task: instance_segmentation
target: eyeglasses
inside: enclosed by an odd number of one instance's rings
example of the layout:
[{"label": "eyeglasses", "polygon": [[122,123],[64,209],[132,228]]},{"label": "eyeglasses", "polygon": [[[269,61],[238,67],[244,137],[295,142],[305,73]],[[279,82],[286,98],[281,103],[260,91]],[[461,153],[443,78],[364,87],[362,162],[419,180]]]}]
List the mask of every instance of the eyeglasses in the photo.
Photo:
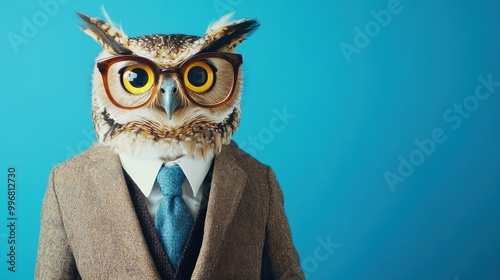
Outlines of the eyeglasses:
[{"label": "eyeglasses", "polygon": [[140,108],[150,103],[154,98],[158,90],[161,75],[177,75],[177,79],[180,83],[182,94],[195,105],[206,108],[212,108],[224,105],[230,100],[236,88],[239,68],[244,61],[240,54],[217,52],[199,54],[191,57],[175,68],[162,68],[152,61],[146,58],[133,55],[123,55],[102,59],[97,62],[97,67],[101,74],[107,96],[114,105],[120,108],[130,110]]}]

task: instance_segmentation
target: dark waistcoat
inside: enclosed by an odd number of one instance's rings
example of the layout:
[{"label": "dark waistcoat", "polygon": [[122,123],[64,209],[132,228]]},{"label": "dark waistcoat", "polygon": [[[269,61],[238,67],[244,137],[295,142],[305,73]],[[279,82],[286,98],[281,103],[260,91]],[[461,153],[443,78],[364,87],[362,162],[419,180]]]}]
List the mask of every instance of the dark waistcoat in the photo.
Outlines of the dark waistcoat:
[{"label": "dark waistcoat", "polygon": [[162,279],[190,279],[194,269],[200,250],[203,238],[204,227],[210,189],[210,185],[212,178],[213,166],[209,171],[202,184],[201,188],[203,192],[202,198],[194,226],[191,232],[184,250],[181,261],[177,270],[174,270],[169,261],[154,225],[154,221],[151,217],[147,208],[146,198],[142,192],[128,174],[124,171],[125,178],[130,194],[136,212],[147,244],[155,264]]}]

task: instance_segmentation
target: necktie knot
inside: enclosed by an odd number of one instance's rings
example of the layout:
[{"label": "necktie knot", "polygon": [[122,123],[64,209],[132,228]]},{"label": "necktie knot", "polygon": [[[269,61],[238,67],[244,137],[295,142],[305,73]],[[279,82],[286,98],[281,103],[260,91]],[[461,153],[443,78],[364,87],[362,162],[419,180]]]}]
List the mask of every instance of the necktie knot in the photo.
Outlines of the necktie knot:
[{"label": "necktie knot", "polygon": [[183,192],[182,189],[182,185],[186,177],[183,172],[179,165],[174,165],[170,166],[163,166],[158,173],[157,178],[157,182],[161,193],[165,196],[182,196]]}]

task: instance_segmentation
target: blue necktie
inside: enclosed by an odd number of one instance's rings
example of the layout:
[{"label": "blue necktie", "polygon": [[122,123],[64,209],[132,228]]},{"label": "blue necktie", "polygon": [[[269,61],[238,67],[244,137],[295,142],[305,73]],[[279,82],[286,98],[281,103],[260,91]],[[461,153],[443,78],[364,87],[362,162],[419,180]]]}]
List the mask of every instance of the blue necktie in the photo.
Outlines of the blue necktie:
[{"label": "blue necktie", "polygon": [[194,223],[193,217],[182,197],[182,186],[185,176],[181,168],[177,165],[162,167],[158,173],[156,180],[163,197],[160,201],[158,210],[155,219],[155,227],[158,232],[164,248],[170,261],[173,266],[174,270],[177,269],[181,259],[183,251]]}]

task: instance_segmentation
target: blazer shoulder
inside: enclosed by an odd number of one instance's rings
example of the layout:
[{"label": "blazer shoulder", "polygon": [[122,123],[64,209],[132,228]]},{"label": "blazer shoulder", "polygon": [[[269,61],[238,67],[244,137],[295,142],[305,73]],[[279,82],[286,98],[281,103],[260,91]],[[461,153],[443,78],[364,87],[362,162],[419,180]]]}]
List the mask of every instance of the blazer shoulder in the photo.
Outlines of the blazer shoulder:
[{"label": "blazer shoulder", "polygon": [[51,176],[54,179],[60,176],[66,177],[71,176],[78,174],[92,173],[93,172],[88,172],[96,166],[100,166],[108,164],[117,160],[118,156],[113,153],[110,148],[103,145],[97,142],[93,142],[95,143],[88,149],[76,155],[54,167],[51,172]]},{"label": "blazer shoulder", "polygon": [[80,165],[92,162],[101,160],[104,158],[109,158],[109,156],[113,154],[110,148],[103,145],[97,142],[94,142],[91,147],[76,155],[57,165],[54,169],[58,169],[71,168],[76,166],[74,165]]},{"label": "blazer shoulder", "polygon": [[239,148],[237,144],[233,141],[228,145],[227,144],[226,149],[224,152],[228,154],[234,158],[235,162],[237,162],[238,166],[247,172],[255,174],[255,173],[266,174],[271,168],[270,166],[259,161],[251,155]]}]

